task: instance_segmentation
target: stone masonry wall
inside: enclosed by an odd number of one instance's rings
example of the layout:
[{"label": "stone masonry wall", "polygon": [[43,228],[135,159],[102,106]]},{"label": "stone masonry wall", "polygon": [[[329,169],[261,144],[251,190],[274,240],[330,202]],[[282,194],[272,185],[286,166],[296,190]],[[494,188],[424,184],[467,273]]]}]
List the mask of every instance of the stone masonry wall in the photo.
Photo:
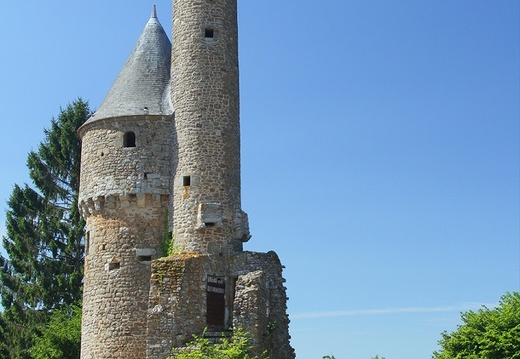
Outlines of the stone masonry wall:
[{"label": "stone masonry wall", "polygon": [[[141,116],[101,120],[88,124],[79,131],[82,138],[82,161],[79,208],[86,221],[85,246],[86,250],[84,280],[81,355],[81,359],[144,359],[146,354],[146,327],[151,268],[151,261],[160,255],[160,247],[171,202],[171,178],[174,159],[174,139],[172,118],[160,116]],[[135,146],[125,146],[124,137],[127,132],[135,133]]]},{"label": "stone masonry wall", "polygon": [[[267,350],[271,359],[294,359],[294,351],[289,343],[290,336],[288,330],[289,319],[286,313],[286,296],[281,264],[274,252],[264,253],[243,252],[231,255],[214,255],[208,256],[193,254],[182,254],[153,261],[148,317],[147,357],[151,359],[163,359],[170,355],[172,348],[180,347],[192,339],[191,334],[201,334],[206,327],[215,332],[207,322],[207,297],[208,279],[214,277],[224,278],[226,285],[226,311],[232,319],[228,324],[230,328],[240,326],[252,334],[252,340],[258,353]],[[220,330],[227,330],[226,326]]]},{"label": "stone masonry wall", "polygon": [[[141,194],[147,193],[169,195],[171,191],[173,171],[176,160],[175,155],[175,144],[173,120],[172,116],[138,116],[97,121],[79,130],[82,141],[82,156],[79,201],[81,206],[88,206],[90,200],[96,201],[98,197],[114,195]],[[135,135],[135,147],[124,147],[124,134],[132,131]]]},{"label": "stone masonry wall", "polygon": [[241,211],[240,192],[240,151],[238,61],[237,6],[236,0],[173,0],[172,67],[172,102],[175,109],[175,125],[179,143],[178,154],[179,161],[174,180],[174,239],[186,252],[197,252],[202,254],[233,253],[242,250],[242,242],[249,239],[247,216]]},{"label": "stone masonry wall", "polygon": [[108,358],[141,359],[145,357],[146,337],[146,327],[151,261],[159,255],[166,209],[169,197],[165,196],[154,206],[151,195],[147,195],[144,202],[149,207],[140,211],[136,196],[127,201],[116,201],[113,208],[87,216],[87,252],[85,260],[85,273],[84,280],[81,355],[83,359],[99,359]]},{"label": "stone masonry wall", "polygon": [[174,257],[162,258],[153,262],[148,312],[147,343],[147,358],[154,359],[164,359],[171,353],[171,349],[180,345],[192,339],[192,334],[201,334],[205,326],[205,320],[203,316],[205,309],[205,303],[202,299],[205,288],[203,265],[206,257],[189,254],[180,254]]},{"label": "stone masonry wall", "polygon": [[262,353],[259,348],[266,349],[270,346],[267,339],[272,326],[268,319],[270,307],[269,296],[269,288],[263,271],[254,271],[238,277],[235,288],[235,298],[233,310],[234,327],[241,327],[248,331],[252,337],[252,343],[256,350],[255,354],[259,355]]}]

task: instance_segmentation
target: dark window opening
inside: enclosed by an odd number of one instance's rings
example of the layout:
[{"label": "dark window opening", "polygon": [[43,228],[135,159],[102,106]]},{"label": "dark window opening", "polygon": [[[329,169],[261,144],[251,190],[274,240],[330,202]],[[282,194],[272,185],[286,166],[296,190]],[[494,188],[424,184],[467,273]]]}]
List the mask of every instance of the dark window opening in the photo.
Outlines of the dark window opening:
[{"label": "dark window opening", "polygon": [[109,269],[110,271],[115,270],[120,268],[120,263],[118,262],[111,262],[113,263],[109,263]]},{"label": "dark window opening", "polygon": [[225,282],[223,278],[209,277],[207,285],[207,324],[211,326],[224,327],[225,325]]},{"label": "dark window opening", "polygon": [[138,256],[138,260],[141,262],[146,262],[144,261],[148,262],[152,260],[152,257],[150,256]]},{"label": "dark window opening", "polygon": [[184,176],[183,179],[183,186],[190,186],[191,184],[191,176]]},{"label": "dark window opening", "polygon": [[136,137],[134,132],[126,132],[124,136],[124,147],[136,147]]},{"label": "dark window opening", "polygon": [[208,28],[206,28],[205,31],[205,38],[214,38],[214,29]]},{"label": "dark window opening", "polygon": [[85,254],[88,255],[89,255],[90,243],[90,232],[88,231],[86,232],[85,245]]},{"label": "dark window opening", "polygon": [[206,222],[204,223],[205,227],[215,227],[216,223],[214,222]]}]

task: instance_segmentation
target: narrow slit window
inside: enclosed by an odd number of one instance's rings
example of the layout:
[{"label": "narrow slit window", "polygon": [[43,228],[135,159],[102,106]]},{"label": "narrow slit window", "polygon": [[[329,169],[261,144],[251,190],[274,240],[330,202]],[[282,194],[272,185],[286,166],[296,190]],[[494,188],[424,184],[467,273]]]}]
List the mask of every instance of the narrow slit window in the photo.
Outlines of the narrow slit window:
[{"label": "narrow slit window", "polygon": [[88,231],[86,232],[85,241],[85,251],[86,255],[89,255],[90,245],[90,231]]},{"label": "narrow slit window", "polygon": [[191,186],[191,176],[184,176],[183,179],[183,185],[184,187]]},{"label": "narrow slit window", "polygon": [[151,262],[152,258],[151,256],[138,256],[138,260],[141,262]]},{"label": "narrow slit window", "polygon": [[126,132],[124,136],[124,147],[136,147],[136,137],[134,132],[130,131],[131,132]]},{"label": "narrow slit window", "polygon": [[111,270],[109,271],[115,270],[120,268],[120,263],[118,262],[113,262],[109,263],[108,269]]},{"label": "narrow slit window", "polygon": [[214,222],[206,222],[204,223],[205,227],[215,227],[216,223]]},{"label": "narrow slit window", "polygon": [[205,31],[205,37],[206,39],[210,39],[214,38],[214,29],[210,28],[206,28]]}]

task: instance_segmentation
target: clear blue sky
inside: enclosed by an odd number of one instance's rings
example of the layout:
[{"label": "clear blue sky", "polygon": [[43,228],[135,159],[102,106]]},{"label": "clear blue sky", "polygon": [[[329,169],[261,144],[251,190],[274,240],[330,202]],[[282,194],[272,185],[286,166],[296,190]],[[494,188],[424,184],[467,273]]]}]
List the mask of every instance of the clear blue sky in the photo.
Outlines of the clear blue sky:
[{"label": "clear blue sky", "polygon": [[[389,359],[430,358],[442,331],[456,329],[460,311],[496,303],[505,292],[520,290],[519,120],[520,113],[520,2],[511,0],[491,1],[444,1],[239,0],[243,189],[243,207],[249,214],[253,237],[245,248],[257,251],[275,250],[286,266],[292,341],[299,359],[319,358],[332,353],[338,359],[369,359],[379,353]],[[4,0],[0,5],[0,122],[0,201],[3,209],[14,184],[28,181],[25,157],[43,137],[43,129],[64,105],[80,96],[89,101],[93,109],[98,108],[149,18],[153,1],[24,1]],[[160,21],[169,33],[171,5],[169,0],[156,0]],[[0,234],[4,234],[4,211],[0,211]]]}]

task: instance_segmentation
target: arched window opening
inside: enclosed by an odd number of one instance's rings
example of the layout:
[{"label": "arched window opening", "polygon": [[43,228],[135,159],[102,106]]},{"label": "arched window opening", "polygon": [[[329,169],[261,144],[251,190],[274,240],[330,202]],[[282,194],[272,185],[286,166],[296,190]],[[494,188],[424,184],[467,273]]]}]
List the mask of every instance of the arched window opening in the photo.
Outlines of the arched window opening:
[{"label": "arched window opening", "polygon": [[126,132],[124,136],[124,147],[136,147],[136,138],[135,133],[130,131],[131,132]]}]

